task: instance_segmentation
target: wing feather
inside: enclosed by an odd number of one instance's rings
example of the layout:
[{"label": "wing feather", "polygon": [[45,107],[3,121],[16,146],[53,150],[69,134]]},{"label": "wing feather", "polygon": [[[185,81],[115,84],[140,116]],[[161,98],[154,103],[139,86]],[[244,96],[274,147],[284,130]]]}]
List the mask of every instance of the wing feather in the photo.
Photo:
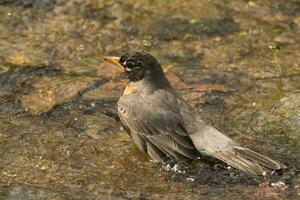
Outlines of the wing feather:
[{"label": "wing feather", "polygon": [[[198,153],[192,141],[188,135],[179,124],[181,123],[180,115],[172,110],[167,108],[170,106],[162,103],[165,101],[158,102],[154,102],[158,99],[136,99],[133,101],[134,95],[130,95],[128,96],[124,96],[119,100],[118,107],[118,112],[121,120],[130,130],[133,139],[136,145],[142,150],[150,155],[150,157],[156,160],[166,160],[160,155],[166,155],[169,157],[174,159],[185,160],[195,159]],[[134,106],[132,102],[136,102]]]}]

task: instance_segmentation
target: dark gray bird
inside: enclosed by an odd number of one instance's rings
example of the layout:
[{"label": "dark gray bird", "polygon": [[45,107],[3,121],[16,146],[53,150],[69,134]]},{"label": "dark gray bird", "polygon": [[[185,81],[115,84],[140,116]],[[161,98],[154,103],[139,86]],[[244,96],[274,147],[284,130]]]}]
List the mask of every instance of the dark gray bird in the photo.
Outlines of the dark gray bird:
[{"label": "dark gray bird", "polygon": [[202,155],[209,156],[220,160],[235,168],[239,169],[249,174],[262,175],[269,171],[284,169],[286,166],[265,156],[251,150],[243,147],[214,128],[201,119],[200,115],[191,108],[187,103],[171,86],[164,74],[161,65],[153,56],[146,52],[142,51],[132,51],[120,57],[103,57],[105,61],[121,66],[128,76],[130,82],[126,87],[123,96],[120,97],[118,104],[118,113],[125,131],[129,133],[132,139],[139,149],[149,155],[153,160],[165,162],[171,159],[179,161],[191,161]]}]

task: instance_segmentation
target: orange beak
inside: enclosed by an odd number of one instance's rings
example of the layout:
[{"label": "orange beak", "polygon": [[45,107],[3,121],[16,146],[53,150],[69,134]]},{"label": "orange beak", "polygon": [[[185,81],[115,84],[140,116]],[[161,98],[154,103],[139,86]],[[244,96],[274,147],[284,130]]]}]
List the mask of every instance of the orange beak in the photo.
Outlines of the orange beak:
[{"label": "orange beak", "polygon": [[120,61],[120,57],[108,56],[102,58],[105,62],[121,67],[123,70],[123,66],[120,64],[119,59]]}]

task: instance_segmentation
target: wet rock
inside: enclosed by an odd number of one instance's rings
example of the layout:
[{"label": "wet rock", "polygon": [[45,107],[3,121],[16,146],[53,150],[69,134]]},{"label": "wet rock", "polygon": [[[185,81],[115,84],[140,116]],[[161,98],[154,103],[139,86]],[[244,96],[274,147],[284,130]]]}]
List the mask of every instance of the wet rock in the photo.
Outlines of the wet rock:
[{"label": "wet rock", "polygon": [[274,38],[274,41],[278,43],[285,44],[293,44],[295,41],[291,38],[293,37],[288,36],[280,35],[282,36],[278,36]]},{"label": "wet rock", "polygon": [[277,199],[282,199],[282,197],[284,193],[287,188],[286,185],[278,187],[270,187],[269,183],[268,182],[264,182],[260,184],[258,188],[256,188],[254,192],[254,196],[258,199],[272,199],[276,200]]},{"label": "wet rock", "polygon": [[55,6],[56,2],[56,0],[2,0],[0,3],[0,5],[6,5],[23,6],[25,8],[45,9],[51,9]]},{"label": "wet rock", "polygon": [[18,51],[11,50],[7,50],[9,51],[4,51],[0,53],[0,59],[6,64],[13,67],[23,68],[27,68],[29,67],[34,68],[42,66],[49,66],[48,58],[47,57],[43,52],[34,50],[30,52],[29,52],[25,50],[16,50]]},{"label": "wet rock", "polygon": [[[227,86],[221,83],[208,82],[204,80],[200,81],[190,82],[189,83],[185,82],[178,76],[174,73],[168,71],[166,75],[171,84],[175,89],[179,90],[184,99],[186,100],[193,105],[198,104],[205,104],[205,103],[213,105],[221,105],[219,97],[214,93],[225,93],[232,92]],[[207,99],[209,98],[210,100]]]},{"label": "wet rock", "polygon": [[183,17],[172,17],[170,18],[166,18],[159,21],[154,22],[149,28],[149,32],[146,34],[152,35],[152,36],[164,41],[175,40],[183,40],[186,36],[194,39],[203,39],[216,36],[222,36],[233,33],[239,30],[239,26],[232,18],[214,19],[200,19],[197,21],[191,21]]},{"label": "wet rock", "polygon": [[230,91],[226,87],[225,85],[216,83],[195,82],[189,83],[184,82],[181,78],[176,75],[175,73],[170,72],[166,74],[167,78],[170,82],[173,87],[179,90],[186,89],[193,89],[193,91],[220,91],[225,92]]},{"label": "wet rock", "polygon": [[96,115],[92,115],[94,116],[89,115],[85,117],[84,122],[85,128],[86,126],[84,133],[85,134],[95,139],[103,138],[108,136],[115,131],[112,130],[115,130],[119,128],[119,126],[116,126],[116,120],[103,114],[98,114]]},{"label": "wet rock", "polygon": [[296,17],[293,22],[300,28],[300,16],[298,17]]},{"label": "wet rock", "polygon": [[10,85],[16,85],[20,84],[29,80],[31,80],[35,77],[41,77],[46,75],[50,76],[59,74],[59,70],[49,66],[38,66],[34,68],[20,68],[22,69],[16,68],[11,68],[6,72],[2,74],[0,74],[0,84],[1,86]]},{"label": "wet rock", "polygon": [[[291,130],[298,132],[300,136],[300,131],[299,133],[300,127],[300,111],[299,113],[300,107],[300,91],[296,93],[288,94],[287,96],[283,98],[275,105],[273,107],[271,111],[271,116],[273,116],[273,120],[285,125],[285,126]],[[299,143],[300,141],[300,137],[299,138]]]},{"label": "wet rock", "polygon": [[111,79],[99,87],[96,88],[92,90],[87,91],[84,95],[83,93],[82,99],[91,102],[95,101],[110,102],[116,102],[120,97],[122,95],[127,83],[128,83],[128,80],[124,79]]},{"label": "wet rock", "polygon": [[107,91],[122,91],[124,90],[126,85],[128,82],[128,80],[126,79],[110,79],[110,80],[101,86],[100,88]]},{"label": "wet rock", "polygon": [[28,199],[35,200],[50,199],[54,199],[61,200],[61,199],[57,193],[48,191],[49,190],[41,190],[33,188],[18,186],[19,187],[14,187],[9,190],[5,196],[5,199],[8,200],[21,200]]},{"label": "wet rock", "polygon": [[193,87],[184,82],[175,74],[170,72],[171,73],[167,73],[167,76],[166,74],[168,80],[169,80],[173,87],[177,89],[187,89]]},{"label": "wet rock", "polygon": [[47,77],[39,79],[36,83],[32,85],[33,90],[26,94],[19,97],[23,107],[27,110],[33,114],[40,114],[48,111],[56,105],[64,103],[71,100],[75,96],[80,92],[87,88],[97,80],[97,78],[89,77],[82,78],[82,77],[63,76],[59,77]]},{"label": "wet rock", "polygon": [[83,100],[87,100],[91,101],[95,100],[106,101],[112,102],[110,101],[115,101],[119,98],[122,93],[121,91],[110,90],[106,90],[100,87],[94,90],[87,91],[87,92],[83,94]]},{"label": "wet rock", "polygon": [[118,76],[125,71],[118,66],[114,66],[116,65],[109,64],[105,62],[102,62],[98,64],[96,68],[98,69],[96,71],[97,75],[104,77],[108,79],[113,79],[117,77],[115,76]]},{"label": "wet rock", "polygon": [[89,4],[84,7],[84,14],[86,18],[92,18],[94,19],[107,21],[108,20],[114,20],[117,18],[113,15],[116,15],[116,13],[112,13],[110,9],[113,5],[115,9],[117,7],[119,6],[115,6],[110,2],[100,1],[98,2],[89,2]]},{"label": "wet rock", "polygon": [[300,174],[298,173],[296,177],[292,180],[292,185],[294,188],[295,192],[295,196],[299,198],[300,196]]},{"label": "wet rock", "polygon": [[201,58],[204,54],[204,45],[203,41],[192,41],[187,43],[184,41],[177,40],[173,40],[166,43],[164,43],[160,45],[161,49],[161,54],[165,54],[165,49],[168,49],[167,54],[162,58],[164,59],[166,63],[170,63],[170,65],[175,65],[179,63],[183,63],[182,64],[178,66],[182,67],[186,64],[195,65],[201,60]]},{"label": "wet rock", "polygon": [[29,58],[23,55],[12,55],[6,58],[6,62],[8,62],[9,64],[18,65],[16,66],[24,65],[28,63],[29,63]]},{"label": "wet rock", "polygon": [[[261,105],[253,104],[246,109],[242,108],[233,110],[230,116],[232,116],[231,121],[240,124],[235,127],[246,126],[250,129],[242,129],[242,133],[246,134],[261,133],[256,136],[262,135],[266,138],[268,138],[268,145],[272,146],[279,153],[280,152],[284,155],[289,151],[289,155],[290,159],[298,156],[298,152],[300,152],[300,148],[299,144],[300,140],[300,118],[299,114],[300,106],[300,99],[299,92],[288,94],[284,97],[277,101],[277,103],[273,105],[270,110],[270,106],[264,107]],[[291,145],[291,148],[289,150],[284,150],[283,145]],[[244,101],[240,99],[234,101]],[[282,160],[286,160],[283,156]]]},{"label": "wet rock", "polygon": [[10,69],[6,72],[2,74],[0,74],[0,104],[1,104],[8,101],[12,101],[14,102],[19,95],[25,92],[30,88],[30,84],[33,79],[33,77],[39,76],[40,77],[47,75],[51,76],[52,75],[59,73],[58,70],[55,69],[51,67],[38,67],[34,68],[24,68]]}]

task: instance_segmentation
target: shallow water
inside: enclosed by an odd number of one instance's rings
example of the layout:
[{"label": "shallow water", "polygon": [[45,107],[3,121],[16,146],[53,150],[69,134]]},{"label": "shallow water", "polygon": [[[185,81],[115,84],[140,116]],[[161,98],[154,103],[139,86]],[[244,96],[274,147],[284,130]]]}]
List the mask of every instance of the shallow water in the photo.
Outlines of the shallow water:
[{"label": "shallow water", "polygon": [[[1,0],[0,5],[0,183],[0,199],[269,199],[295,199],[300,198],[300,106],[300,5],[299,0],[279,1],[273,0],[239,1],[214,0],[168,1],[138,1],[134,0],[118,1],[84,0]],[[210,165],[198,162],[191,166],[171,163],[167,166],[150,161],[136,149],[128,135],[121,130],[116,110],[116,103],[127,81],[118,68],[101,62],[100,58],[105,55],[119,55],[126,50],[143,49],[149,51],[160,60],[172,84],[201,114],[205,120],[244,145],[286,163],[290,168],[281,176],[275,176],[267,181],[250,177],[235,170],[219,165]]]}]

